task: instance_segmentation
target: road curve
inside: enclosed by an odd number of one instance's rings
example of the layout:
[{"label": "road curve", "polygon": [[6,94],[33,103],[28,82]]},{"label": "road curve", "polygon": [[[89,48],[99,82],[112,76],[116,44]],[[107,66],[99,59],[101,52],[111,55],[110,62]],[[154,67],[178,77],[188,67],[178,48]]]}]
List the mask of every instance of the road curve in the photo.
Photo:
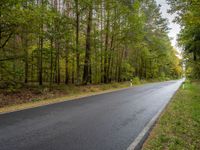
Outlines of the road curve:
[{"label": "road curve", "polygon": [[0,150],[126,150],[145,126],[161,108],[162,110],[180,86],[183,80],[175,80],[177,81],[172,81],[148,84],[123,90],[79,99],[80,100],[70,101],[20,111],[6,114],[0,115]]}]

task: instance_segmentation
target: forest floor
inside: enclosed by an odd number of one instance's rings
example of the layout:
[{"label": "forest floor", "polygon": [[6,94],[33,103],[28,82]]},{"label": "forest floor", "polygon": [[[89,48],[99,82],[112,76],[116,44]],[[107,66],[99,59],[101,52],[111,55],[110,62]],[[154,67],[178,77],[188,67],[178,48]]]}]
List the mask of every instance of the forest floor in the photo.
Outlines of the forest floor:
[{"label": "forest floor", "polygon": [[123,82],[119,83],[112,83],[108,84],[90,85],[83,86],[65,85],[64,84],[58,85],[54,85],[51,91],[47,86],[29,85],[25,87],[12,90],[6,89],[0,89],[0,113],[9,112],[23,109],[28,108],[30,108],[54,103],[59,102],[76,99],[79,98],[96,94],[100,94],[106,92],[110,92],[119,89],[126,88],[130,86],[130,82]]},{"label": "forest floor", "polygon": [[[107,84],[85,85],[81,85],[79,86],[71,85],[67,85],[63,84],[57,85],[53,85],[51,91],[48,85],[49,84],[42,86],[35,85],[32,83],[28,85],[25,85],[21,88],[15,88],[0,89],[0,113],[12,112],[13,111],[22,110],[28,108],[36,107],[64,101],[73,100],[84,97],[99,94],[110,92],[117,90],[124,89],[122,88],[127,88],[130,86],[130,82],[121,82],[119,83],[116,82]],[[137,82],[132,86],[140,85],[138,84],[143,84],[155,82],[158,82],[159,80],[142,80]]]},{"label": "forest floor", "polygon": [[168,149],[175,150],[182,149],[195,150],[200,149],[200,113],[200,81],[195,81],[197,82],[186,82],[185,87],[180,89],[179,90],[173,98],[171,102],[167,107],[165,111],[164,111],[155,125],[147,140],[143,146],[143,150],[150,150],[155,149],[159,150]]}]

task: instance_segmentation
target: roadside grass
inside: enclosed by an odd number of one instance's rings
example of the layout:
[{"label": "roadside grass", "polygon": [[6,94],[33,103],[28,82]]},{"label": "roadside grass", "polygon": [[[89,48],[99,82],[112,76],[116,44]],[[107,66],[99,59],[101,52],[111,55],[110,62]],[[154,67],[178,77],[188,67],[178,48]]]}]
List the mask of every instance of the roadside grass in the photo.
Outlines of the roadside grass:
[{"label": "roadside grass", "polygon": [[200,150],[200,81],[197,81],[193,82],[186,82],[185,86],[180,89],[179,90],[174,97],[171,102],[167,107],[165,111],[164,111],[154,127],[147,140],[143,146],[142,150]]},{"label": "roadside grass", "polygon": [[54,85],[53,90],[50,90],[47,86],[41,87],[35,85],[31,86],[28,86],[25,88],[18,89],[13,92],[8,91],[4,90],[0,90],[0,113],[4,113],[30,108],[56,103],[70,100],[74,100],[82,97],[109,92],[116,91],[114,90],[126,88],[130,86],[130,82],[123,82],[119,83],[112,83],[108,84],[90,85],[83,86],[65,85]]}]

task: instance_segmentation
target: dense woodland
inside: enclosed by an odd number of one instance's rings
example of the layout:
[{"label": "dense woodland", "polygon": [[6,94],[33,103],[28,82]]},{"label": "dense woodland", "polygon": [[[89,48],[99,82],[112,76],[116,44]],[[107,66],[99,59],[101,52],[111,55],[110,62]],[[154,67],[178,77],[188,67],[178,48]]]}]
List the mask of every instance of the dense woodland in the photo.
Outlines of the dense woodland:
[{"label": "dense woodland", "polygon": [[168,12],[177,14],[175,21],[181,25],[182,29],[179,35],[179,45],[183,48],[184,52],[184,56],[186,67],[186,72],[188,77],[191,78],[196,79],[200,79],[200,8],[200,1],[198,0],[168,0],[168,1],[171,6],[171,10]]},{"label": "dense woodland", "polygon": [[[182,62],[178,59],[176,50],[171,45],[168,35],[168,21],[161,17],[160,6],[153,0],[56,0],[1,0],[1,27],[0,32],[1,36],[0,51],[0,77],[1,87],[4,88],[10,85],[38,84],[51,86],[55,84],[73,84],[77,85],[84,84],[94,84],[116,82],[126,81],[136,77],[143,79],[168,79],[179,78],[182,73]],[[189,48],[188,51],[193,52],[195,61],[199,60],[199,53],[184,41]],[[184,39],[190,37],[187,33],[187,28],[182,33],[180,37]],[[196,33],[200,28],[194,26],[196,38],[199,38],[200,32]],[[197,26],[200,25],[198,20]],[[175,1],[170,2],[175,3]]]}]

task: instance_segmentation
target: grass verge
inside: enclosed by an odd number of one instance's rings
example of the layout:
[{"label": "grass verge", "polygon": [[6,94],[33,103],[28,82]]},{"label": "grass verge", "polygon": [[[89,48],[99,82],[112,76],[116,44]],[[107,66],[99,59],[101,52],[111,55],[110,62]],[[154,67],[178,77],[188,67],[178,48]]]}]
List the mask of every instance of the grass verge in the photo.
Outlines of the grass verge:
[{"label": "grass verge", "polygon": [[147,140],[143,146],[142,150],[199,150],[200,148],[200,82],[186,82],[184,89],[183,90],[183,86],[176,94],[169,105],[167,107],[165,111],[164,111],[154,127]]}]

